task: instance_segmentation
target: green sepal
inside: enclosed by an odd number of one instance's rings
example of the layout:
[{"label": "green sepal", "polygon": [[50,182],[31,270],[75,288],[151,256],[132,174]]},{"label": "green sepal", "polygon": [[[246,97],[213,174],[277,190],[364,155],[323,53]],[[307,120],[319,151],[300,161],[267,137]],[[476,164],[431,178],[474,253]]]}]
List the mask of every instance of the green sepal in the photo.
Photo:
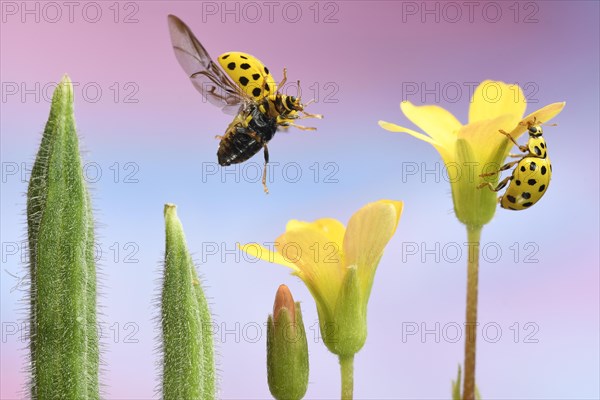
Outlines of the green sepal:
[{"label": "green sepal", "polygon": [[361,290],[357,268],[354,266],[349,267],[341,287],[340,293],[336,304],[336,308],[333,313],[319,309],[319,317],[321,334],[325,344],[330,351],[335,354],[341,356],[351,356],[358,352],[363,346],[366,340],[367,334],[367,329],[366,310],[367,302],[363,300],[364,291]]},{"label": "green sepal", "polygon": [[452,381],[452,400],[462,400],[461,397],[461,392],[462,372],[460,364],[458,367],[457,379]]},{"label": "green sepal", "polygon": [[[458,369],[457,379],[452,381],[452,400],[462,400],[461,386],[462,382],[462,372],[461,367],[459,364]],[[478,400],[482,400],[482,398],[478,388],[476,384],[475,389],[475,399]]]},{"label": "green sepal", "polygon": [[295,302],[295,323],[291,318],[289,310],[285,307],[280,310],[275,323],[272,315],[269,315],[267,323],[267,372],[269,388],[274,398],[278,400],[301,400],[307,390],[309,373],[309,364],[307,339],[302,317],[300,302]]},{"label": "green sepal", "polygon": [[484,180],[478,176],[487,171],[490,166],[482,165],[476,160],[472,148],[466,139],[457,139],[456,144],[456,160],[463,168],[459,177],[457,177],[457,181],[452,183],[452,193],[455,213],[458,219],[464,224],[471,227],[481,227],[490,222],[495,213],[497,204],[497,194],[485,187],[478,190],[477,186]]}]

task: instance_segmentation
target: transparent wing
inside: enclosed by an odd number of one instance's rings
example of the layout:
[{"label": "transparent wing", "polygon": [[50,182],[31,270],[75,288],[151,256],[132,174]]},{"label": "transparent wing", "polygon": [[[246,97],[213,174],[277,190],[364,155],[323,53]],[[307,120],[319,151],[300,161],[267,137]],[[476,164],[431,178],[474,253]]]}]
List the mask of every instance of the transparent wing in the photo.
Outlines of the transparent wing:
[{"label": "transparent wing", "polygon": [[168,15],[168,21],[171,40],[176,58],[190,79],[195,88],[211,103],[219,107],[227,114],[236,114],[241,106],[249,99],[212,60],[204,48],[185,23],[173,15]]}]

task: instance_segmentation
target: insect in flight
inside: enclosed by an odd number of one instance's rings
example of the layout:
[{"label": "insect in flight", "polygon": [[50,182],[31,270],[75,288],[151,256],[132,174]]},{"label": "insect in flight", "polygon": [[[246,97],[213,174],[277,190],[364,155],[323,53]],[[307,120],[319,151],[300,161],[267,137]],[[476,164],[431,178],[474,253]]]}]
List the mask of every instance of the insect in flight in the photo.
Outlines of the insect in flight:
[{"label": "insect in flight", "polygon": [[308,113],[303,110],[310,102],[302,104],[300,97],[284,95],[277,91],[286,83],[286,69],[283,70],[283,80],[277,84],[267,68],[256,58],[243,52],[227,52],[217,58],[220,68],[213,60],[186,24],[174,15],[168,15],[168,22],[171,40],[177,60],[190,79],[195,88],[211,103],[221,108],[224,112],[235,116],[222,136],[217,136],[220,142],[217,154],[219,165],[225,166],[244,162],[263,149],[265,161],[262,178],[263,190],[268,193],[266,182],[267,166],[269,159],[267,144],[273,137],[279,128],[293,126],[302,130],[316,130],[316,129],[295,124],[295,119],[310,118],[322,118],[321,115]]},{"label": "insect in flight", "polygon": [[509,133],[502,130],[499,131],[515,144],[523,154],[510,154],[509,157],[520,157],[520,159],[505,164],[497,171],[480,175],[481,177],[492,176],[509,169],[516,165],[511,175],[502,180],[494,187],[490,182],[481,183],[478,188],[488,187],[493,191],[498,192],[509,184],[505,193],[498,199],[501,207],[506,209],[515,210],[527,209],[540,200],[545,193],[550,183],[552,168],[550,161],[547,155],[547,145],[543,135],[541,123],[536,123],[535,117],[533,121],[526,123],[529,138],[526,145],[519,145]]}]

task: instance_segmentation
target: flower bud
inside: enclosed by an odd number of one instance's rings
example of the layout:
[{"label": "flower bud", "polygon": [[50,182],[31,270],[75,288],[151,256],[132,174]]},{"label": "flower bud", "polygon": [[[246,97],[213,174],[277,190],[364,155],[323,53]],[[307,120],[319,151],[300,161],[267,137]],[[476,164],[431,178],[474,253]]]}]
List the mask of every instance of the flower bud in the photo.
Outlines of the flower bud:
[{"label": "flower bud", "polygon": [[273,315],[269,315],[267,325],[267,371],[269,388],[274,398],[280,400],[284,399],[289,400],[302,399],[307,389],[309,372],[307,339],[302,319],[300,304],[295,303],[287,285],[280,285],[277,292],[273,308]]}]

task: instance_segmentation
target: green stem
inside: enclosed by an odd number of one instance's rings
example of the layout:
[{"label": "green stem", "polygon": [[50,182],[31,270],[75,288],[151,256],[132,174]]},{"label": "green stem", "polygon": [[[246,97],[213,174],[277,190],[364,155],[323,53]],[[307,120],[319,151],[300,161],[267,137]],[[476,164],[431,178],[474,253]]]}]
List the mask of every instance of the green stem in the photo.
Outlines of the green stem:
[{"label": "green stem", "polygon": [[465,347],[463,399],[464,400],[475,400],[475,378],[476,344],[477,311],[478,295],[479,248],[482,226],[467,226],[469,249],[468,264],[467,287],[466,321],[465,326],[466,330]]},{"label": "green stem", "polygon": [[342,387],[341,398],[343,400],[353,400],[353,385],[354,381],[353,376],[353,372],[354,354],[349,356],[340,356],[339,359],[341,370]]}]

